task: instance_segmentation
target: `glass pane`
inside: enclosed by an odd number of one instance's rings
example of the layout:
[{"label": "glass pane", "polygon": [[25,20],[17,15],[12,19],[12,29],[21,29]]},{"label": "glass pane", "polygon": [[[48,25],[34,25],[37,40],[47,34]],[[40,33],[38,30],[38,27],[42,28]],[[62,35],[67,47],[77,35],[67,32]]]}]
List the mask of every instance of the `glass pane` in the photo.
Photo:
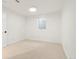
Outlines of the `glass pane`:
[{"label": "glass pane", "polygon": [[46,29],[46,20],[42,19],[39,19],[38,22],[38,28],[41,29]]}]

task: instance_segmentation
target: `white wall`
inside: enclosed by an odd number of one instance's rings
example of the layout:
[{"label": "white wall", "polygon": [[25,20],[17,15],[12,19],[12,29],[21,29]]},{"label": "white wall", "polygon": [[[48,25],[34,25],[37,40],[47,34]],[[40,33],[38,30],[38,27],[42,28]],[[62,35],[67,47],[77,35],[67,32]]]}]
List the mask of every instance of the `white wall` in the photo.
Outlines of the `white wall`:
[{"label": "white wall", "polygon": [[36,40],[43,41],[47,41],[55,43],[60,43],[61,41],[61,13],[59,12],[55,12],[57,13],[53,13],[39,16],[42,18],[40,19],[45,19],[47,24],[46,25],[47,29],[46,30],[42,30],[38,29],[37,23],[38,19],[38,16],[31,16],[27,17],[25,28],[25,33],[26,31],[25,35],[26,33],[26,39]]},{"label": "white wall", "polygon": [[3,31],[2,29],[3,33],[2,31],[3,36],[2,45],[5,46],[6,46],[7,36],[8,35],[3,32],[6,30],[6,11],[4,7],[3,6],[2,17],[2,24],[3,26],[2,27]]},{"label": "white wall", "polygon": [[68,58],[69,59],[76,59],[75,56],[76,55],[75,52],[75,47],[76,49],[75,42],[76,41],[75,34],[75,26],[76,28],[75,23],[76,19],[75,18],[75,0],[65,0],[65,4],[62,14],[62,41],[64,49]]},{"label": "white wall", "polygon": [[[7,12],[3,12],[3,15],[6,15],[6,19],[4,16],[3,20],[5,18],[4,22],[5,20],[6,21],[6,25],[5,23],[3,23],[4,25],[3,26],[3,30],[7,30],[7,34],[3,36],[6,38],[3,38],[3,46],[7,45],[5,44],[10,44],[16,42],[20,40],[23,40],[25,37],[24,30],[25,22],[25,18],[22,16],[18,14],[17,14],[14,12],[10,10],[7,10],[5,7],[6,11]],[[4,29],[5,24],[6,26]]]}]

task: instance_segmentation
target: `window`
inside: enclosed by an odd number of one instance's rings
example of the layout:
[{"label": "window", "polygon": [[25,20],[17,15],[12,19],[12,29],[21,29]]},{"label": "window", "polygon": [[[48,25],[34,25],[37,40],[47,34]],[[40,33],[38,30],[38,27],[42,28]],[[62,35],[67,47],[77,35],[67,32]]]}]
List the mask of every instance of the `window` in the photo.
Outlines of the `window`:
[{"label": "window", "polygon": [[38,21],[38,28],[42,30],[42,29],[46,29],[46,20],[43,18],[39,18]]}]

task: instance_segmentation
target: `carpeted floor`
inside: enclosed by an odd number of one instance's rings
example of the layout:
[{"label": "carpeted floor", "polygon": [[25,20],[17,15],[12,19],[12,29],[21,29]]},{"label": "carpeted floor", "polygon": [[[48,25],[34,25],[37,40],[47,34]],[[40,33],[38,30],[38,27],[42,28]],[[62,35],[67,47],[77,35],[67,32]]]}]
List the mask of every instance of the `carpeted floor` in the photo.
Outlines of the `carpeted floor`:
[{"label": "carpeted floor", "polygon": [[53,43],[44,42],[32,41],[28,40],[24,40],[19,42],[6,46],[8,47],[3,48],[3,59],[66,59],[66,57],[64,53],[63,48],[61,44],[57,44]]}]

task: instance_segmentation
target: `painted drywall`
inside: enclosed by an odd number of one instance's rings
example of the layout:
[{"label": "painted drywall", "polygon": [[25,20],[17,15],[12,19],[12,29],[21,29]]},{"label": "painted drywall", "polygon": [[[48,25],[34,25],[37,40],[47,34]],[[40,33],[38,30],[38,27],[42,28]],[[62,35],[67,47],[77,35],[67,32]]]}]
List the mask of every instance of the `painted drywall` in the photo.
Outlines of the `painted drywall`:
[{"label": "painted drywall", "polygon": [[2,39],[3,37],[2,41],[2,45],[5,46],[6,46],[7,36],[8,35],[3,32],[6,30],[6,11],[5,7],[1,8],[3,9],[2,14],[2,26],[3,24],[2,29],[3,29],[2,32],[2,36],[3,34]]},{"label": "painted drywall", "polygon": [[[7,30],[7,33],[6,34],[4,33],[5,35],[3,36],[4,38],[3,38],[3,47],[9,44],[11,44],[20,40],[23,40],[25,36],[24,36],[25,34],[24,34],[24,25],[25,25],[25,20],[26,18],[23,17],[23,16],[20,15],[18,13],[16,13],[6,8],[5,8],[6,9],[6,12],[3,11],[3,16],[6,15],[6,18],[5,17],[3,17],[4,20],[3,22],[5,21],[5,23],[3,23],[4,25],[3,25],[3,30]],[[5,25],[7,25],[5,26]],[[5,39],[5,38],[7,38]],[[6,24],[5,23],[6,23]],[[4,27],[5,27],[5,28]]]},{"label": "painted drywall", "polygon": [[76,50],[75,41],[76,41],[75,34],[76,36],[75,31],[75,26],[76,28],[75,23],[76,20],[75,15],[75,0],[65,0],[65,3],[64,8],[62,14],[62,41],[64,49],[65,52],[68,58],[69,59],[76,59],[75,54],[76,56],[75,50],[76,52],[75,48]]},{"label": "painted drywall", "polygon": [[[44,15],[38,16],[31,16],[27,17],[25,28],[26,39],[34,40],[43,41],[47,41],[55,43],[61,43],[61,12],[55,12],[57,13],[52,13]],[[38,28],[38,21],[39,19],[43,19],[46,20],[46,29],[42,30]]]}]

